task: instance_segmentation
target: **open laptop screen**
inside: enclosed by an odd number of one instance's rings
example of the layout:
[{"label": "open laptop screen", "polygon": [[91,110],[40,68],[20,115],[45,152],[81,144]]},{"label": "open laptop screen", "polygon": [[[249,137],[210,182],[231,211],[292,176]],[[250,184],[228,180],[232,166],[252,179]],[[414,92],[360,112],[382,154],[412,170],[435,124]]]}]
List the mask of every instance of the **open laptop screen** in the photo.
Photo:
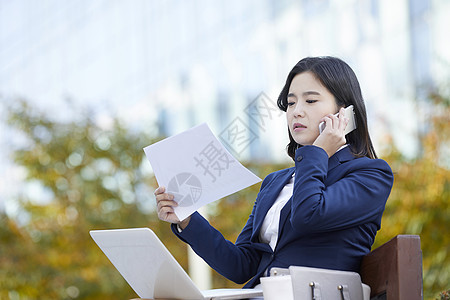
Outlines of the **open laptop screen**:
[{"label": "open laptop screen", "polygon": [[262,296],[262,290],[248,289],[217,289],[204,291],[200,291],[195,285],[188,275],[171,254],[155,234],[155,233],[148,228],[135,228],[131,229],[97,230],[90,231],[91,236],[97,244],[139,297],[143,298],[190,299],[245,299],[251,297]]},{"label": "open laptop screen", "polygon": [[165,298],[204,299],[201,293],[184,270],[173,257],[167,249],[152,231],[148,228],[137,228],[133,229],[99,230],[90,231],[91,236],[112,263],[140,298]]}]

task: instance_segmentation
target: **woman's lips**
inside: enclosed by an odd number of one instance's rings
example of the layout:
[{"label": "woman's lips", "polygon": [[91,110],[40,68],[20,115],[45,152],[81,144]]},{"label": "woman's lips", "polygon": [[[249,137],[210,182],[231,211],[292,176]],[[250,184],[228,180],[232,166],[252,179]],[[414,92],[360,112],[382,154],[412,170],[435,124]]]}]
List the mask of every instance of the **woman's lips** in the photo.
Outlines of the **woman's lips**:
[{"label": "woman's lips", "polygon": [[307,128],[308,127],[300,123],[294,123],[293,126],[293,131],[296,132],[294,131],[299,131],[303,130]]}]

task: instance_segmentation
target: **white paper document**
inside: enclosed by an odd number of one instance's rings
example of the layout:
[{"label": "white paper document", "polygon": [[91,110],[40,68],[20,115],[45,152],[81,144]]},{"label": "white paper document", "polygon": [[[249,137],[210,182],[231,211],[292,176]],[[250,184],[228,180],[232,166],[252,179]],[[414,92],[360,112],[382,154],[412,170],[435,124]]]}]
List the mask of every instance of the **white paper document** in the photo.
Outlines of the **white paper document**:
[{"label": "white paper document", "polygon": [[227,151],[214,135],[206,123],[204,123],[186,131],[163,140],[144,148],[145,153],[150,162],[159,185],[166,187],[167,192],[173,194],[178,206],[174,208],[175,213],[181,221],[203,206],[245,188],[261,181],[261,179],[247,169]]}]

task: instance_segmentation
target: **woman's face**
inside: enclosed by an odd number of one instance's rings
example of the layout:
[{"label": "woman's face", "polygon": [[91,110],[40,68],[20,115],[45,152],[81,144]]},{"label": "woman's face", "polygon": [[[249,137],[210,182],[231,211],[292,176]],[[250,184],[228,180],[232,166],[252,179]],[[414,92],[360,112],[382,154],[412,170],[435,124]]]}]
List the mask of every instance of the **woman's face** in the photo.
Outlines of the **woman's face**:
[{"label": "woman's face", "polygon": [[321,82],[317,79],[313,73],[307,71],[296,75],[292,80],[287,98],[287,107],[286,114],[289,130],[295,142],[301,145],[312,145],[319,135],[319,124],[324,116],[337,113],[338,108],[334,97]]}]

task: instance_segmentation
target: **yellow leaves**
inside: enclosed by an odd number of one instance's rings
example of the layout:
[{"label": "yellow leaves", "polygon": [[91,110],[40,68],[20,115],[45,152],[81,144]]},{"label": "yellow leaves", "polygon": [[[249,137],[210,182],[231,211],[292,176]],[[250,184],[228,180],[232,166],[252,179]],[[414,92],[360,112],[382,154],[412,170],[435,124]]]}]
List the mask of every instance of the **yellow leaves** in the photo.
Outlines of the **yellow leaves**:
[{"label": "yellow leaves", "polygon": [[448,287],[450,280],[450,175],[448,155],[449,135],[450,113],[447,99],[440,97],[435,97],[435,107],[430,118],[430,130],[421,138],[422,154],[414,160],[408,160],[398,155],[398,151],[394,148],[385,158],[393,169],[395,176],[394,186],[388,201],[382,221],[382,228],[377,236],[375,246],[382,244],[394,236],[400,234],[420,234],[423,254],[424,298],[435,298],[438,293]]}]

